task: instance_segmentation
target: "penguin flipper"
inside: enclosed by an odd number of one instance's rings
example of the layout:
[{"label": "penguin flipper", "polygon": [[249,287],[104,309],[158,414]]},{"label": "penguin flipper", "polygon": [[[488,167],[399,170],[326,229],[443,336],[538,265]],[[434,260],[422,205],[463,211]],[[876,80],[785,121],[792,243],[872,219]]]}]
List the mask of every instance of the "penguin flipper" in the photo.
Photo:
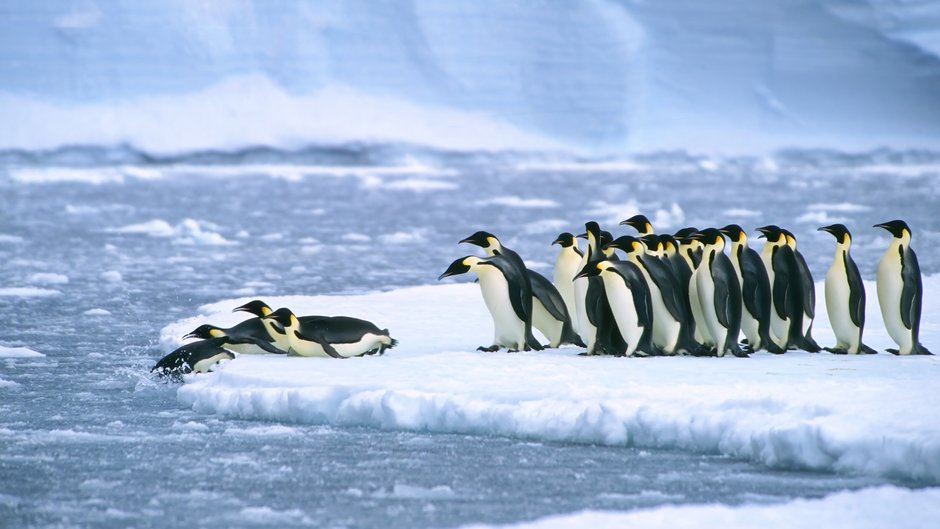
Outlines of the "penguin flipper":
[{"label": "penguin flipper", "polygon": [[306,335],[298,331],[295,331],[295,335],[299,338],[303,340],[318,343],[327,355],[333,358],[345,358],[337,352],[333,346],[319,333],[314,336]]},{"label": "penguin flipper", "polygon": [[251,344],[256,346],[271,354],[287,354],[287,351],[284,351],[274,346],[271,342],[258,338],[245,336],[237,339],[229,338],[226,343],[235,345],[242,344]]},{"label": "penguin flipper", "polygon": [[546,311],[554,318],[559,321],[570,323],[570,317],[563,299],[555,286],[547,278],[535,271],[527,269],[532,289],[532,295],[541,302]]},{"label": "penguin flipper", "polygon": [[[919,266],[916,255],[910,248],[905,253],[902,247],[901,252],[901,273],[903,286],[901,294],[900,313],[904,326],[913,331],[915,326],[919,326],[919,322],[921,314],[921,306],[922,286]],[[915,342],[918,336],[914,334]]]},{"label": "penguin flipper", "polygon": [[861,329],[863,328],[865,319],[865,312],[866,296],[863,282],[857,265],[847,251],[844,254],[844,265],[846,269],[847,279],[849,287],[849,313],[852,323]]}]

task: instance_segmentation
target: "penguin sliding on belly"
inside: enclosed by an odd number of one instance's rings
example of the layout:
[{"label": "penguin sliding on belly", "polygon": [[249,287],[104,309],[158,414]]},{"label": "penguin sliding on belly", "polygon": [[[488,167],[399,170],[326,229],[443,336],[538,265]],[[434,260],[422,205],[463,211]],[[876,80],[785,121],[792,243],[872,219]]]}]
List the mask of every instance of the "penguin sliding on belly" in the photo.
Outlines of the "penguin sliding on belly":
[{"label": "penguin sliding on belly", "polygon": [[874,350],[862,343],[862,337],[865,320],[866,293],[862,279],[857,266],[850,255],[851,233],[842,223],[818,228],[833,235],[837,241],[834,259],[825,277],[825,300],[830,323],[837,340],[836,347],[824,349],[835,354],[875,354]]},{"label": "penguin sliding on belly", "polygon": [[260,318],[251,318],[228,328],[222,328],[209,324],[201,325],[183,337],[183,339],[196,338],[204,339],[223,338],[228,349],[240,354],[286,354],[287,350],[278,348],[275,337],[271,336],[268,328]]},{"label": "penguin sliding on belly", "polygon": [[383,354],[385,350],[396,346],[398,342],[390,337],[388,329],[380,329],[371,322],[346,316],[324,316],[302,322],[287,308],[280,308],[262,319],[275,322],[283,328],[290,346],[290,352],[302,356],[313,356],[339,358],[347,358],[372,354]]},{"label": "penguin sliding on belly", "polygon": [[638,267],[632,263],[622,261],[616,262],[605,259],[588,265],[575,277],[587,277],[600,276],[604,283],[604,293],[609,303],[618,329],[626,346],[624,350],[614,354],[620,356],[647,356],[663,354],[655,346],[652,341],[653,325],[653,309],[649,291],[644,278]]},{"label": "penguin sliding on belly", "polygon": [[493,352],[505,346],[511,352],[534,349],[540,351],[541,347],[528,330],[526,320],[531,317],[525,310],[524,301],[527,297],[531,302],[531,295],[527,295],[523,288],[523,274],[502,254],[486,258],[467,256],[456,260],[439,276],[439,280],[448,277],[473,272],[477,275],[484,302],[493,320],[494,326],[494,339],[491,346],[480,346],[477,350]]},{"label": "penguin sliding on belly", "polygon": [[184,374],[193,373],[205,373],[211,371],[219,361],[234,359],[235,355],[231,352],[225,349],[226,338],[214,338],[184,345],[162,358],[150,371],[159,375],[179,380]]},{"label": "penguin sliding on belly", "polygon": [[692,276],[697,286],[698,298],[706,329],[717,349],[718,356],[723,356],[729,352],[738,357],[747,357],[747,353],[741,350],[737,343],[739,334],[742,309],[742,298],[738,278],[728,257],[723,253],[724,239],[722,235],[717,229],[709,228],[695,235],[704,245],[702,260],[701,264]]},{"label": "penguin sliding on belly", "polygon": [[898,355],[932,355],[919,341],[919,331],[922,306],[923,289],[920,269],[916,255],[910,245],[912,233],[905,221],[895,220],[875,225],[890,232],[893,237],[887,250],[879,262],[876,278],[878,298],[885,326],[889,334],[898,345],[899,349],[887,349],[890,353]]}]

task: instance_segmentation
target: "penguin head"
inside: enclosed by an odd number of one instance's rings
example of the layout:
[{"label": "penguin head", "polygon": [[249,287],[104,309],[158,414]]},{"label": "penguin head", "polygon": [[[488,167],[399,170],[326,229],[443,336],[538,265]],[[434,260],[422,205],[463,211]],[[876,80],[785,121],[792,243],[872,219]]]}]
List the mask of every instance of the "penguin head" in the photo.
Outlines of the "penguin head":
[{"label": "penguin head", "polygon": [[628,255],[639,252],[642,253],[646,251],[646,247],[641,240],[635,237],[627,235],[619,237],[608,244],[608,247],[624,250]]},{"label": "penguin head", "polygon": [[784,229],[780,229],[785,239],[785,244],[795,250],[796,248],[796,239],[794,234],[788,230]]},{"label": "penguin head", "polygon": [[469,243],[484,248],[499,248],[500,244],[498,238],[494,235],[485,231],[477,231],[477,232],[466,238],[460,241],[460,243]]},{"label": "penguin head", "polygon": [[840,244],[851,244],[851,234],[845,225],[836,223],[831,225],[818,228],[818,231],[823,231],[832,234]]},{"label": "penguin head", "polygon": [[265,316],[263,319],[272,321],[284,328],[289,327],[297,323],[297,319],[293,312],[288,308],[282,307]]},{"label": "penguin head", "polygon": [[565,248],[569,248],[576,245],[576,239],[574,235],[568,232],[563,232],[554,240],[552,244],[558,244]]},{"label": "penguin head", "polygon": [[224,337],[225,335],[218,327],[208,324],[203,324],[184,336],[183,339],[197,338],[205,340]]},{"label": "penguin head", "polygon": [[654,232],[651,224],[647,217],[641,214],[637,214],[621,222],[620,225],[628,225],[636,229],[641,234],[650,234]]},{"label": "penguin head", "polygon": [[259,317],[263,317],[269,315],[273,310],[264,302],[260,300],[253,300],[241,306],[234,308],[232,312],[238,312],[240,311],[247,312]]},{"label": "penguin head", "polygon": [[694,239],[699,241],[707,247],[715,247],[720,251],[724,246],[724,238],[722,234],[718,229],[712,228],[706,228],[693,235]]},{"label": "penguin head", "polygon": [[731,224],[719,229],[720,233],[726,235],[732,243],[740,243],[742,244],[747,242],[747,236],[745,231],[737,224]]},{"label": "penguin head", "polygon": [[597,276],[605,269],[610,266],[609,260],[604,259],[594,263],[588,263],[574,278],[574,279]]},{"label": "penguin head", "polygon": [[760,237],[766,238],[769,243],[778,243],[783,239],[782,243],[785,243],[785,236],[782,229],[779,226],[772,225],[761,227],[756,230],[761,233]]},{"label": "penguin head", "polygon": [[903,220],[894,220],[874,225],[873,227],[883,228],[891,233],[893,237],[901,239],[910,238],[911,234],[910,228],[908,226]]},{"label": "penguin head", "polygon": [[640,239],[647,248],[648,253],[655,255],[661,253],[663,249],[662,242],[661,238],[658,235],[652,234],[641,236]]},{"label": "penguin head", "polygon": [[694,227],[685,227],[675,232],[673,236],[676,240],[681,242],[685,239],[698,232],[698,229]]},{"label": "penguin head", "polygon": [[593,235],[594,239],[599,242],[601,235],[601,231],[600,227],[598,223],[594,221],[590,221],[585,224],[586,229],[584,235],[583,233],[583,238],[588,238]]},{"label": "penguin head", "polygon": [[473,265],[480,261],[479,258],[472,256],[465,256],[452,262],[446,270],[439,276],[438,280],[451,276],[464,274],[470,271]]},{"label": "penguin head", "polygon": [[664,255],[670,257],[678,252],[678,243],[674,237],[670,235],[666,234],[659,235],[660,241],[662,245]]}]

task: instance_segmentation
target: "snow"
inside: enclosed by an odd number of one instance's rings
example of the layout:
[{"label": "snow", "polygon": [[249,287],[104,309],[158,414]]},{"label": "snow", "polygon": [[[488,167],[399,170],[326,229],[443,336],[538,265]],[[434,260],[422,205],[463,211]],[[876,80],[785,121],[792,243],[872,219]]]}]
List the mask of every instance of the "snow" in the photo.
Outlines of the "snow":
[{"label": "snow", "polygon": [[769,529],[820,527],[850,527],[854,529],[881,529],[887,527],[902,529],[917,529],[935,526],[940,517],[940,489],[911,490],[888,486],[852,492],[840,492],[821,499],[799,500],[777,505],[748,505],[737,507],[717,505],[665,506],[625,513],[590,511],[544,518],[533,522],[496,526],[472,524],[461,529],[482,529],[498,527],[506,529],[566,529],[576,527],[598,529],[618,529],[631,527],[680,529],[693,528],[732,528],[758,527]]},{"label": "snow", "polygon": [[[936,357],[897,357],[887,354],[860,357],[792,352],[779,357],[760,352],[749,359],[679,358],[630,359],[576,356],[580,349],[570,347],[538,353],[490,354],[475,352],[476,346],[490,344],[492,324],[475,284],[443,284],[352,296],[300,296],[269,298],[271,306],[288,306],[300,314],[352,314],[388,328],[401,345],[382,356],[339,361],[273,356],[238,357],[215,373],[192,377],[177,391],[180,402],[199,412],[252,419],[349,426],[507,436],[543,441],[558,441],[678,449],[740,457],[778,468],[797,468],[936,482],[940,481],[940,410],[934,405],[940,397],[940,360]],[[201,307],[199,315],[169,325],[160,332],[162,345],[167,352],[181,344],[179,337],[203,322],[229,326],[245,317],[229,311],[250,299],[240,298]],[[921,341],[937,350],[940,334],[940,303],[930,293],[940,292],[940,276],[925,277],[926,298]],[[869,297],[865,342],[880,351],[892,344],[880,321],[873,283],[868,283]],[[835,343],[819,295],[814,335],[822,345]]]},{"label": "snow", "polygon": [[34,273],[29,278],[29,283],[40,284],[67,284],[69,280],[68,276],[62,274],[50,273]]},{"label": "snow", "polygon": [[44,357],[45,355],[41,353],[25,347],[12,347],[0,345],[0,358],[27,358]]},{"label": "snow", "polygon": [[141,234],[158,237],[174,238],[174,244],[193,245],[197,244],[218,246],[237,245],[239,242],[227,240],[220,234],[214,231],[218,227],[203,221],[187,218],[175,226],[162,219],[156,219],[149,221],[106,230],[110,233],[123,234]]},{"label": "snow", "polygon": [[801,0],[702,2],[695,0],[665,0],[654,2],[580,2],[545,10],[526,2],[395,0],[376,7],[369,3],[170,2],[148,7],[113,0],[79,3],[54,0],[0,20],[0,113],[9,125],[0,130],[0,149],[44,150],[70,145],[128,146],[153,153],[231,150],[260,145],[291,149],[311,145],[387,142],[456,150],[530,150],[585,149],[604,153],[674,149],[746,151],[791,146],[870,148],[882,145],[935,145],[940,131],[940,93],[934,88],[940,71],[940,9],[935,2]]},{"label": "snow", "polygon": [[84,315],[93,316],[106,316],[111,315],[111,312],[105,309],[97,308],[92,308],[94,309],[89,309],[83,312]]}]

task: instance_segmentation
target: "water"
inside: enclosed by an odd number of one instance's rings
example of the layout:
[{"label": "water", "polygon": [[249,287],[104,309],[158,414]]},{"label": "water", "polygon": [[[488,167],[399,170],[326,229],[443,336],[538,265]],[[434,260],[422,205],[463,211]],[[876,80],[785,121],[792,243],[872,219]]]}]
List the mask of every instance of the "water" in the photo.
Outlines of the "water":
[{"label": "water", "polygon": [[[345,154],[337,163],[378,166],[368,170],[324,171],[310,168],[311,159],[265,153],[263,160],[225,159],[143,162],[111,168],[85,167],[83,175],[120,175],[103,183],[37,181],[61,159],[32,161],[8,155],[0,168],[0,261],[0,287],[30,286],[61,292],[47,297],[0,296],[0,345],[29,347],[48,355],[44,358],[0,359],[0,379],[18,384],[0,387],[0,526],[70,527],[307,525],[348,527],[448,527],[470,522],[511,522],[587,508],[631,509],[669,503],[780,501],[883,483],[880,479],[779,471],[719,456],[578,445],[529,443],[525,440],[248,422],[194,414],[175,401],[175,386],[152,380],[147,370],[164,352],[155,345],[160,327],[196,312],[198,305],[236,296],[364,292],[432,282],[451,260],[475,250],[455,243],[478,229],[489,229],[546,274],[557,250],[549,245],[558,232],[578,230],[588,218],[610,227],[634,206],[670,229],[739,222],[747,228],[775,222],[793,229],[818,279],[830,261],[834,241],[814,228],[840,217],[856,232],[854,254],[864,276],[870,277],[888,239],[869,225],[900,216],[912,225],[923,271],[933,273],[940,264],[937,157],[921,154],[875,153],[865,156],[794,151],[774,159],[707,160],[676,154],[641,159],[642,169],[597,166],[591,172],[521,164],[512,158],[434,157],[431,168],[409,161],[405,169],[381,169],[386,160]],[[114,231],[156,219],[170,227],[154,235]],[[36,273],[67,275],[67,283],[58,283]],[[543,199],[515,206],[500,205],[518,199]],[[103,309],[111,315],[85,315],[89,309]]]}]

